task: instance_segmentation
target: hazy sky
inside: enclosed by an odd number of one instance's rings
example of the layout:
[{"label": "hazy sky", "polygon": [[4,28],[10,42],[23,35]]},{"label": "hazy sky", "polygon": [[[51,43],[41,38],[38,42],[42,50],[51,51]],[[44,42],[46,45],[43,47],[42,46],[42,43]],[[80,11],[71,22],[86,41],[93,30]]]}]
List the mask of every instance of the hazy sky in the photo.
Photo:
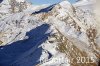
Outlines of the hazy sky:
[{"label": "hazy sky", "polygon": [[[28,1],[33,3],[34,4],[38,5],[45,4],[52,4],[57,3],[63,0],[28,0]],[[68,0],[72,3],[76,1],[77,0]]]}]

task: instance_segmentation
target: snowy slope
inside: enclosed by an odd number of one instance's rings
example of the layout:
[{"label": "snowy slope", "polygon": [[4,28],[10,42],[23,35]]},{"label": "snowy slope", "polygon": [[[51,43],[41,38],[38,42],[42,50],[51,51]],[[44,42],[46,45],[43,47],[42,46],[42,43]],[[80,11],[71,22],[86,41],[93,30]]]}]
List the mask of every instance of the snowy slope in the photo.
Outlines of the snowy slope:
[{"label": "snowy slope", "polygon": [[[27,9],[26,9],[22,12],[14,13],[10,13],[7,5],[0,7],[2,10],[1,14],[3,14],[3,10],[4,11],[8,9],[7,13],[7,15],[1,16],[0,21],[0,66],[81,66],[97,66],[98,63],[96,62],[99,60],[100,56],[100,34],[98,33],[99,29],[98,29],[94,14],[91,10],[92,2],[90,3],[91,0],[84,0],[80,1],[75,4],[71,4],[67,1],[63,1],[59,3],[52,5],[45,5],[37,6],[29,5]],[[88,64],[85,62],[78,62],[81,64],[77,64],[77,59],[82,57],[85,58],[89,58],[89,60],[90,60]],[[18,0],[19,3],[22,0]],[[6,0],[3,2],[8,1]],[[82,4],[86,3],[85,4],[85,5]],[[2,8],[5,7],[5,9]]]}]

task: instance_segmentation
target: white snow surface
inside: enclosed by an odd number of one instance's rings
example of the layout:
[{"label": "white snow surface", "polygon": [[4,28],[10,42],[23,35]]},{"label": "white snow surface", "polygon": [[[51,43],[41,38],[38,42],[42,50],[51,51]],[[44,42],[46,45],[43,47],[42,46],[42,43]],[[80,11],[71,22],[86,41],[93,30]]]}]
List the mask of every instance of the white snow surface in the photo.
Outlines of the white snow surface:
[{"label": "white snow surface", "polygon": [[[3,42],[2,46],[0,46],[0,65],[7,66],[12,66],[10,65],[17,66],[36,66],[37,64],[40,66],[70,66],[69,59],[65,54],[58,51],[57,48],[58,43],[54,37],[50,37],[50,35],[57,33],[57,29],[66,37],[70,40],[70,41],[75,42],[76,46],[82,50],[84,50],[87,52],[91,51],[89,48],[90,45],[89,44],[88,38],[86,34],[86,29],[87,29],[91,26],[96,28],[96,24],[94,18],[91,14],[90,10],[88,11],[87,5],[90,6],[91,3],[88,2],[88,0],[82,0],[75,4],[70,4],[68,1],[64,1],[60,3],[55,5],[48,13],[51,12],[53,12],[54,9],[57,11],[53,13],[53,15],[48,17],[46,20],[42,21],[40,17],[42,13],[43,14],[46,12],[41,12],[47,8],[47,12],[49,10],[48,7],[50,5],[35,6],[31,5],[28,9],[24,10],[23,12],[10,14],[8,9],[10,8],[8,6],[4,6],[0,7],[0,13],[7,13],[9,14],[5,16],[1,16],[0,21],[0,41],[4,41]],[[76,28],[74,28],[73,23],[74,21],[77,25],[81,27],[81,29],[80,31],[76,31]],[[73,8],[74,6],[78,6],[77,11],[75,16]],[[100,36],[98,36],[97,39],[95,39],[99,46],[100,40]],[[16,0],[19,2],[25,1],[23,0]],[[4,0],[4,2],[7,2],[7,0]],[[55,16],[56,12],[57,14],[59,15]],[[86,3],[85,4],[85,5],[82,4]],[[36,12],[35,13],[35,14],[32,13]],[[36,14],[37,16],[37,17],[35,16]],[[58,7],[60,6],[61,8]],[[82,11],[80,10],[83,9]],[[63,19],[68,19],[66,20]],[[50,42],[51,40],[51,44]],[[93,56],[92,54],[91,56]],[[6,8],[3,8],[4,7]],[[87,50],[89,51],[86,51]]]}]

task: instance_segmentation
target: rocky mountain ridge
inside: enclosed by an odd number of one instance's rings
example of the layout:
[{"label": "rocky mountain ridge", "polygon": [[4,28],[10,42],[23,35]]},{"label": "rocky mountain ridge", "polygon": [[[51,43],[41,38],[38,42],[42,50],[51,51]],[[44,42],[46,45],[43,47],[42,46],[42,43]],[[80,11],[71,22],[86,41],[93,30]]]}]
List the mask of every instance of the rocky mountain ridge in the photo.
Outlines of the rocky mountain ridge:
[{"label": "rocky mountain ridge", "polygon": [[[1,43],[0,50],[0,65],[3,66],[81,66],[97,66],[100,58],[100,43],[99,45],[100,36],[98,32],[99,30],[97,26],[97,25],[94,14],[89,8],[84,8],[88,6],[78,6],[71,4],[67,1],[63,1],[63,2],[55,4],[50,6],[42,7],[38,7],[35,9],[32,7],[31,11],[26,9],[26,11],[9,14],[5,18],[5,16],[0,18],[0,45]],[[84,58],[86,60],[81,60]]]}]

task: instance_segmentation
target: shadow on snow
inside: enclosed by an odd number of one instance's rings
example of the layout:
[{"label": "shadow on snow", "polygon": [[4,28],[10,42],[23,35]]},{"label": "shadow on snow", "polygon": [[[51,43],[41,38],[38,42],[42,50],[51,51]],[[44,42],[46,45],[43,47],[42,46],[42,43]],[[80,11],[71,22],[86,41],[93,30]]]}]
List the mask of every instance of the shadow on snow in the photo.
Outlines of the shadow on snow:
[{"label": "shadow on snow", "polygon": [[0,4],[2,1],[4,0],[0,0]]},{"label": "shadow on snow", "polygon": [[44,12],[47,13],[52,10],[55,5],[56,4],[52,5],[40,10],[32,13],[33,14],[44,13]]},{"label": "shadow on snow", "polygon": [[45,32],[49,29],[50,25],[46,24],[44,24],[26,33],[26,36],[30,37],[27,39],[18,41],[6,46],[2,47],[3,49],[0,48],[0,66],[33,66],[34,65],[35,66],[35,64],[39,63],[39,60],[38,60],[40,57],[42,53],[42,47],[37,47],[40,45],[48,39],[48,36],[50,36],[50,33],[45,34],[47,33]]}]

